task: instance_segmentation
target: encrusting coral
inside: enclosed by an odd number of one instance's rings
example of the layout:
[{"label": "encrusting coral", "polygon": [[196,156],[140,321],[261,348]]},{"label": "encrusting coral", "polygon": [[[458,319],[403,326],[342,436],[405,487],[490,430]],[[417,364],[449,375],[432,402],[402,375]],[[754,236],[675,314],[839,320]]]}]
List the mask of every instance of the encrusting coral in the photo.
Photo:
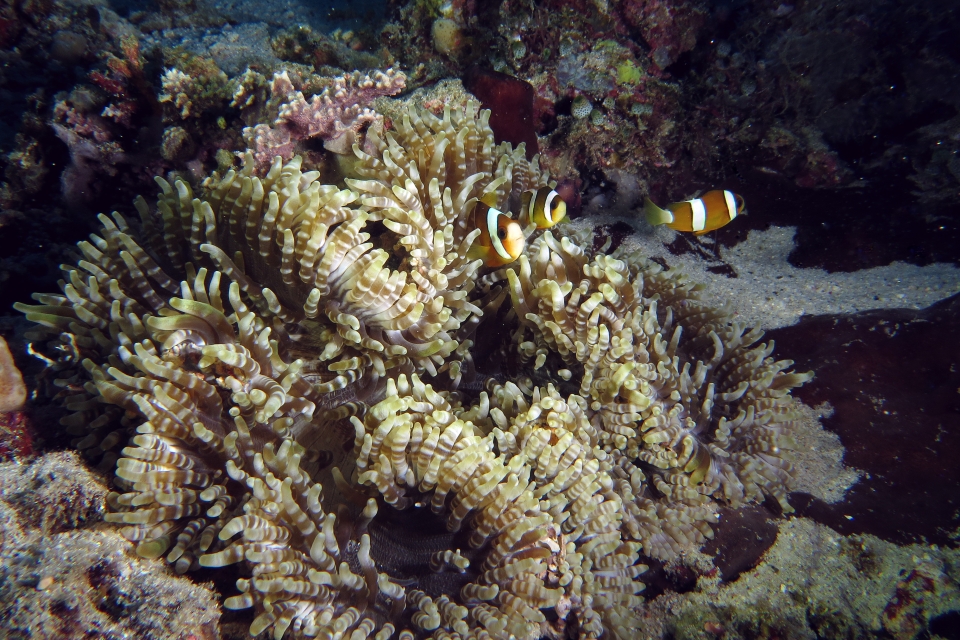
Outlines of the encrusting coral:
[{"label": "encrusting coral", "polygon": [[[111,466],[120,451],[109,517],[146,557],[164,557],[179,571],[244,562],[246,568],[226,608],[255,608],[252,635],[272,628],[273,637],[443,638],[633,637],[642,588],[640,554],[664,559],[703,543],[720,501],[735,506],[769,494],[786,504],[793,409],[789,389],[808,378],[769,358],[772,347],[698,299],[695,287],[637,256],[590,256],[573,237],[534,232],[519,263],[481,275],[481,263],[464,257],[481,230],[470,228],[472,204],[487,195],[504,211],[516,210],[523,192],[547,185],[549,177],[508,143],[495,146],[485,113],[473,103],[438,117],[411,107],[386,135],[370,130],[347,188],[316,183],[317,173],[278,158],[261,179],[250,153],[241,169],[207,179],[198,198],[186,184],[163,181],[155,209],[140,198],[137,228],[119,215],[101,216],[102,232],[79,245],[82,258],[64,268],[63,295],[35,295],[38,306],[17,306],[49,333],[68,429],[82,437],[77,445]],[[516,328],[503,347],[519,352],[524,376],[483,385],[471,356],[474,335],[500,316]]]},{"label": "encrusting coral", "polygon": [[[270,96],[266,107],[277,110],[274,125],[261,124],[243,129],[243,135],[260,170],[267,169],[278,154],[284,161],[292,159],[298,141],[314,138],[322,139],[325,148],[338,154],[350,154],[360,129],[381,124],[381,116],[366,106],[377,97],[393,95],[404,89],[406,82],[406,75],[390,69],[370,75],[355,72],[334,78],[332,83],[308,102],[300,89],[300,82],[294,83],[286,71],[275,73],[270,85]],[[233,106],[244,107],[251,97],[248,85],[258,75],[248,70],[238,87],[233,99]]]}]

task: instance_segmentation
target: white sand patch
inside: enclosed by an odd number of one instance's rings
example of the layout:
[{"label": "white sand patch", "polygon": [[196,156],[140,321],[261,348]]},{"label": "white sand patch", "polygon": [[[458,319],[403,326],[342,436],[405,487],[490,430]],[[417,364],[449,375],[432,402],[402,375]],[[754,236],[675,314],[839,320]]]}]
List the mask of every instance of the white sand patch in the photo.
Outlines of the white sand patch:
[{"label": "white sand patch", "polygon": [[[764,231],[751,230],[746,240],[731,248],[721,248],[722,263],[690,254],[672,255],[665,245],[675,241],[678,232],[665,227],[651,228],[645,225],[624,240],[624,247],[639,249],[650,258],[658,258],[687,274],[691,280],[705,284],[704,298],[714,304],[730,304],[741,321],[748,325],[769,329],[792,325],[803,315],[851,313],[874,309],[893,308],[921,309],[960,291],[960,269],[951,264],[936,263],[922,267],[900,262],[850,273],[830,273],[819,268],[803,269],[792,266],[786,259],[794,247],[795,227],[773,227]],[[587,220],[579,219],[574,224],[591,226],[619,221],[623,218],[598,219],[592,216]],[[739,277],[733,278],[707,270],[725,264],[731,266]],[[701,242],[707,254],[714,254],[713,240],[708,237],[696,238],[691,236],[691,242]]]}]

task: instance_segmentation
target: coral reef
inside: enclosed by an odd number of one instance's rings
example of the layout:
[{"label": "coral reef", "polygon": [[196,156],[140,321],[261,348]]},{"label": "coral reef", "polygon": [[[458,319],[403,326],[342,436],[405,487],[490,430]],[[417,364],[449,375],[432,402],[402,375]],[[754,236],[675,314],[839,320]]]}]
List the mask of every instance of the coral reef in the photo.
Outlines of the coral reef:
[{"label": "coral reef", "polygon": [[144,62],[137,39],[131,36],[118,38],[122,58],[109,53],[105,58],[105,68],[92,71],[89,75],[90,81],[99,91],[78,88],[65,99],[58,100],[53,109],[53,128],[70,153],[70,164],[61,175],[61,184],[64,197],[68,204],[79,205],[89,203],[96,195],[104,176],[117,176],[119,164],[130,159],[120,141],[140,124],[139,120],[153,111],[156,100],[143,68]]},{"label": "coral reef", "polygon": [[[121,17],[101,3],[83,0],[78,3],[34,2],[4,10],[10,15],[11,49],[3,54],[4,70],[0,82],[9,97],[3,103],[4,121],[21,125],[0,129],[6,182],[0,188],[4,207],[21,208],[23,201],[39,196],[44,205],[59,203],[49,183],[60,177],[64,199],[74,207],[110,210],[148,188],[153,175],[177,171],[197,178],[215,167],[208,164],[218,149],[243,150],[242,137],[224,131],[237,112],[228,105],[237,77],[249,66],[268,75],[283,67],[271,51],[266,23],[226,24],[233,21],[201,3],[160,3],[159,11],[133,11]],[[390,61],[360,50],[374,43],[370,32],[332,38],[343,53],[336,60],[314,61],[316,67],[337,63],[343,68],[324,67],[324,75],[342,74],[344,70],[390,65]],[[163,128],[182,127],[194,141],[192,154],[168,151],[159,159]],[[126,186],[130,191],[101,189],[105,182]],[[36,185],[38,174],[50,173],[48,184]],[[55,136],[61,140],[72,158],[65,159]],[[259,37],[267,51],[252,52]],[[9,143],[17,133],[17,149],[10,153]],[[208,26],[202,39],[197,26]]]},{"label": "coral reef", "polygon": [[135,556],[124,539],[101,524],[107,490],[101,478],[85,467],[77,452],[58,452],[45,455],[29,463],[0,463],[0,608],[4,638],[72,638],[95,632],[107,637],[167,638],[192,638],[207,640],[218,638],[219,605],[212,590],[150,565],[154,562]]},{"label": "coral reef", "polygon": [[161,78],[161,92],[158,99],[170,113],[166,114],[168,122],[200,117],[206,113],[219,113],[228,96],[228,77],[212,60],[186,56],[175,65],[167,68]]},{"label": "coral reef", "polygon": [[706,20],[707,12],[704,6],[697,2],[666,0],[668,1],[626,0],[621,3],[621,10],[627,23],[640,31],[644,40],[651,50],[650,57],[660,69],[665,69],[677,61],[679,55],[693,49],[696,43],[698,33]]},{"label": "coral reef", "polygon": [[[563,235],[563,225],[532,237],[517,264],[481,275],[481,262],[464,258],[480,230],[471,227],[473,202],[489,195],[503,211],[515,209],[522,192],[547,185],[549,178],[521,147],[495,143],[486,112],[470,102],[464,110],[445,109],[442,117],[410,107],[386,134],[369,130],[345,189],[321,184],[299,159],[275,159],[265,177],[257,177],[252,152],[241,170],[209,177],[197,198],[186,183],[161,180],[156,207],[138,199],[139,224],[101,215],[101,233],[79,244],[80,260],[64,267],[62,295],[36,294],[37,306],[16,305],[43,329],[32,337],[50,360],[78,447],[117,470],[107,516],[146,558],[164,557],[178,571],[245,563],[227,609],[255,609],[252,635],[271,629],[274,637],[334,634],[452,637],[634,636],[644,556],[670,559],[710,538],[719,504],[735,507],[770,495],[789,511],[791,429],[797,416],[789,390],[810,378],[769,357],[773,346],[698,299],[697,287],[639,256],[592,254],[580,237]],[[500,383],[477,372],[473,343],[488,333],[518,370]]]},{"label": "coral reef", "polygon": [[[345,74],[402,66],[411,89],[458,77],[474,66],[506,73],[534,87],[534,114],[503,139],[526,141],[529,155],[536,138],[543,165],[559,180],[579,181],[591,199],[610,200],[617,172],[629,172],[656,201],[671,201],[737,180],[786,179],[809,190],[869,184],[873,188],[912,180],[924,211],[910,214],[910,224],[929,234],[944,226],[955,236],[954,215],[942,211],[956,193],[956,92],[950,87],[958,66],[947,36],[955,30],[955,15],[931,0],[911,4],[855,1],[836,6],[821,2],[779,6],[726,4],[708,8],[696,0],[639,0],[497,3],[416,1],[389,3],[393,22],[381,30],[381,4],[368,15],[365,3],[330,10],[327,19],[291,0],[262,4],[246,0],[214,8],[203,2],[165,2],[111,9],[93,0],[13,3],[0,10],[2,121],[0,128],[0,215],[58,215],[67,203],[77,219],[71,231],[53,221],[29,254],[75,243],[94,223],[91,212],[123,210],[135,194],[149,191],[155,174],[196,184],[213,170],[227,171],[227,155],[248,149],[241,129],[261,127],[260,177],[270,167],[272,149],[288,159],[298,153],[319,166],[319,157],[328,156],[323,181],[333,181],[334,164],[320,142],[344,152],[365,118],[349,114],[343,133],[303,140],[276,119],[288,93],[270,96],[270,79],[284,70],[312,112],[311,99]],[[509,101],[483,98],[498,136],[498,111],[510,112]],[[11,273],[30,272],[23,246],[16,246]],[[330,33],[329,27],[348,18],[353,23]],[[440,55],[433,27],[455,38],[440,38]],[[19,288],[3,300],[25,299]]]},{"label": "coral reef", "polygon": [[[603,190],[612,170],[630,171],[653,197],[674,200],[724,179],[752,179],[751,170],[783,178],[805,188],[833,188],[858,184],[913,181],[922,201],[943,205],[956,190],[952,153],[958,97],[949,80],[960,64],[947,35],[957,28],[955,15],[944,21],[942,0],[927,0],[908,6],[889,1],[758,5],[726,4],[711,6],[697,0],[574,0],[566,2],[516,3],[405,2],[383,36],[409,73],[411,87],[453,75],[466,76],[472,66],[491,67],[533,84],[536,94],[536,126],[543,163],[557,177],[582,178],[587,188]],[[439,47],[448,54],[437,55],[437,41],[430,29],[442,24],[458,38]]]},{"label": "coral reef", "polygon": [[[348,9],[357,22],[335,32],[302,2],[161,2],[110,7],[96,0],[25,0],[0,6],[0,306],[55,287],[64,261],[61,294],[37,296],[31,349],[47,363],[25,409],[0,415],[0,445],[3,525],[0,615],[16,635],[67,635],[76,630],[130,637],[216,637],[211,590],[170,581],[170,572],[206,568],[233,609],[231,624],[279,636],[523,637],[805,635],[951,635],[957,619],[955,559],[928,545],[957,546],[957,438],[948,430],[959,383],[950,362],[957,301],[924,311],[822,318],[776,335],[779,354],[819,373],[799,396],[819,405],[864,476],[836,505],[791,479],[791,462],[813,474],[825,451],[792,441],[794,409],[788,388],[805,381],[740,324],[793,318],[831,296],[851,301],[826,275],[805,291],[786,270],[758,285],[755,268],[730,267],[731,243],[760,265],[772,252],[786,264],[776,227],[799,227],[791,264],[848,270],[890,262],[957,261],[958,118],[956,12],[942,0],[706,4],[698,0],[581,0],[481,3],[473,0],[389,2],[395,22],[385,27],[358,2]],[[650,234],[671,244],[637,255],[625,221],[576,222],[529,235],[523,259],[495,272],[463,259],[473,231],[464,212],[487,190],[516,215],[518,192],[553,181],[573,216],[582,191],[585,212],[628,216],[645,194],[664,202],[740,182],[752,215],[709,240]],[[684,247],[715,259],[709,269],[729,276],[709,297],[727,301],[728,283],[759,294],[731,313],[705,306],[702,291],[644,258],[675,266]],[[106,489],[76,491],[77,459],[62,454],[30,464],[34,452],[70,439],[111,481],[108,525],[98,524]],[[376,69],[403,68],[413,103],[449,120],[357,91]],[[856,298],[861,306],[883,306],[917,285],[920,271]],[[869,534],[897,542],[925,540],[879,572],[892,547]],[[458,76],[493,114],[459,113],[466,100]],[[72,254],[69,247],[95,229],[91,211],[118,211]],[[51,424],[49,398],[63,407],[65,437]],[[150,191],[161,175],[159,198],[127,208],[134,194]],[[835,605],[864,577],[868,580],[846,612]],[[471,68],[497,80],[490,93],[471,82]],[[933,297],[949,269],[918,283]],[[778,504],[801,517],[767,520]]]},{"label": "coral reef", "polygon": [[8,461],[21,462],[29,459],[36,453],[37,441],[35,425],[26,412],[22,411],[0,412],[0,461]]},{"label": "coral reef", "polygon": [[103,118],[96,115],[84,115],[64,102],[59,102],[54,109],[55,122],[53,128],[60,140],[67,146],[70,156],[70,165],[61,173],[61,186],[64,198],[68,204],[80,205],[91,200],[96,194],[101,179],[105,176],[113,177],[117,175],[117,165],[127,159],[126,155]]},{"label": "coral reef", "polygon": [[384,61],[378,56],[363,50],[370,43],[371,33],[336,30],[328,35],[315,31],[307,25],[299,24],[283,31],[271,39],[271,48],[282,60],[293,61],[318,67],[332,66],[345,69],[370,69],[383,65]]}]

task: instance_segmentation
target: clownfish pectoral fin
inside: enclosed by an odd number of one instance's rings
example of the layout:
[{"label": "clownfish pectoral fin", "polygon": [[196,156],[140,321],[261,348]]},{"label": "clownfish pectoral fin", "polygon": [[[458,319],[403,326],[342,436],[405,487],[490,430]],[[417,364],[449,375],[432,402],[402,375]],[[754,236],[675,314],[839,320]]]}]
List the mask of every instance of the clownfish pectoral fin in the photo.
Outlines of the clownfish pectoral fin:
[{"label": "clownfish pectoral fin", "polygon": [[475,241],[467,251],[467,260],[472,261],[479,259],[484,260],[489,252],[489,248],[483,247]]},{"label": "clownfish pectoral fin", "polygon": [[650,224],[655,226],[665,224],[671,224],[674,220],[674,216],[671,211],[662,209],[653,203],[649,198],[645,198],[644,209],[645,215],[647,220]]}]

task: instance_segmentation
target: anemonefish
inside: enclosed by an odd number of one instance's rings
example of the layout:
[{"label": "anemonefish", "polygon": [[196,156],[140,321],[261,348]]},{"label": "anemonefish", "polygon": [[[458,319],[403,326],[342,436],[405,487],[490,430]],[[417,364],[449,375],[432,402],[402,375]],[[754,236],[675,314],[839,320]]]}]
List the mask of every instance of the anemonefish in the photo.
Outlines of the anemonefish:
[{"label": "anemonefish", "polygon": [[482,259],[487,267],[497,267],[505,265],[517,259],[523,251],[525,240],[520,224],[496,208],[496,193],[489,193],[476,203],[473,212],[473,223],[481,232],[469,250],[468,259]]},{"label": "anemonefish", "polygon": [[555,190],[545,186],[535,190],[524,192],[521,197],[521,205],[527,220],[535,223],[538,229],[547,229],[559,223],[566,216],[566,203]]},{"label": "anemonefish", "polygon": [[728,190],[712,190],[695,199],[669,204],[666,210],[655,205],[649,198],[645,199],[645,213],[648,221],[653,225],[663,224],[678,231],[692,232],[696,235],[701,235],[719,228],[729,223],[744,210],[744,199]]}]

